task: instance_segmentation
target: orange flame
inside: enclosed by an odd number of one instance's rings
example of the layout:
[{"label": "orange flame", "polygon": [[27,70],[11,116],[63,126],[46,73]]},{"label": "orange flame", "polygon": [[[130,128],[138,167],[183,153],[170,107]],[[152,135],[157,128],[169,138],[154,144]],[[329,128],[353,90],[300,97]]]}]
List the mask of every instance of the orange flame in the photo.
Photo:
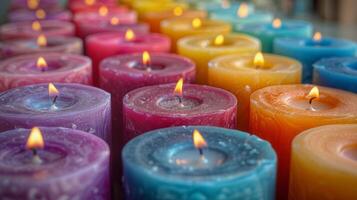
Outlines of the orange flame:
[{"label": "orange flame", "polygon": [[274,19],[272,24],[274,28],[280,28],[282,24],[281,20],[279,18],[275,18],[277,19]]},{"label": "orange flame", "polygon": [[253,63],[256,68],[259,68],[264,67],[264,63],[265,63],[263,55],[261,52],[259,52],[255,55]]},{"label": "orange flame", "polygon": [[58,90],[54,85],[53,83],[49,83],[48,88],[48,92],[49,96],[58,96],[59,95],[59,91]]},{"label": "orange flame", "polygon": [[108,13],[109,12],[107,7],[105,6],[100,6],[99,10],[98,11],[99,15],[102,16],[106,16]]},{"label": "orange flame", "polygon": [[322,37],[322,34],[320,32],[316,32],[313,37],[313,40],[319,42],[317,41],[321,41]]},{"label": "orange flame", "polygon": [[37,44],[39,47],[43,47],[47,46],[47,39],[44,34],[40,34],[37,39]]},{"label": "orange flame", "polygon": [[195,28],[200,28],[202,26],[202,22],[200,18],[194,18],[192,21],[192,27]]},{"label": "orange flame", "polygon": [[32,24],[32,29],[35,31],[40,31],[42,29],[41,26],[40,22],[38,21],[34,21]]},{"label": "orange flame", "polygon": [[46,13],[43,9],[40,9],[36,10],[35,14],[38,19],[45,19],[46,15]]},{"label": "orange flame", "polygon": [[311,99],[319,98],[319,91],[318,87],[314,86],[310,91],[308,95],[306,96]]},{"label": "orange flame", "polygon": [[33,10],[36,9],[39,5],[39,1],[37,0],[27,0],[27,4],[28,8]]},{"label": "orange flame", "polygon": [[46,61],[43,57],[39,57],[37,61],[37,65],[36,63],[37,68],[42,70],[46,68],[47,68],[47,62]]},{"label": "orange flame", "polygon": [[241,17],[239,18],[244,18],[248,16],[249,12],[248,5],[246,3],[242,3],[239,7],[239,9],[237,11],[237,16]]},{"label": "orange flame", "polygon": [[180,78],[177,83],[174,90],[174,94],[179,95],[177,96],[182,96],[183,92],[183,78]]},{"label": "orange flame", "polygon": [[110,21],[111,25],[118,25],[120,21],[119,18],[115,17],[112,17]]},{"label": "orange flame", "polygon": [[151,61],[150,54],[146,51],[144,51],[142,55],[142,61],[144,65],[149,65]]},{"label": "orange flame", "polygon": [[207,144],[203,137],[197,129],[195,129],[193,133],[193,140],[195,148],[200,149],[204,147],[207,147]]},{"label": "orange flame", "polygon": [[125,34],[125,40],[127,41],[131,41],[135,38],[135,34],[132,29],[128,29]]},{"label": "orange flame", "polygon": [[214,45],[218,45],[216,46],[221,45],[224,43],[224,36],[221,34],[220,34],[216,36],[214,40]]},{"label": "orange flame", "polygon": [[173,11],[174,16],[181,16],[183,13],[183,9],[180,7],[175,7]]},{"label": "orange flame", "polygon": [[85,4],[89,6],[94,5],[96,1],[97,0],[85,0]]},{"label": "orange flame", "polygon": [[28,149],[43,149],[44,147],[44,142],[42,134],[39,128],[37,127],[33,127],[27,140],[26,147]]}]

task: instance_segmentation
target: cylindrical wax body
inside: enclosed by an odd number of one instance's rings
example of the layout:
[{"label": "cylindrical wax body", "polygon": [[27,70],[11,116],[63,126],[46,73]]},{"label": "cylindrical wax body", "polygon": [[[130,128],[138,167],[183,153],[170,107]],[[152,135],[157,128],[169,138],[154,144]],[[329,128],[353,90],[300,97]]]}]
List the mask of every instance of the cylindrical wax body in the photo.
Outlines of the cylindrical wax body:
[{"label": "cylindrical wax body", "polygon": [[114,1],[110,2],[101,2],[97,0],[93,2],[95,3],[88,5],[87,5],[85,1],[81,0],[78,1],[70,2],[69,2],[68,6],[70,11],[75,14],[81,12],[98,12],[101,7],[105,6],[108,10],[108,11],[113,9],[117,11],[126,12],[128,11],[128,8],[125,6],[118,6],[117,2]]},{"label": "cylindrical wax body", "polygon": [[146,13],[151,12],[159,12],[171,10],[177,7],[180,7],[184,9],[188,7],[188,5],[183,2],[177,2],[170,0],[158,0],[154,1],[150,0],[141,0],[139,1],[134,1],[132,5],[133,9],[137,11],[140,17]]},{"label": "cylindrical wax body", "polygon": [[223,10],[219,11],[217,11],[213,13],[211,13],[210,18],[230,22],[233,27],[245,24],[256,23],[269,23],[273,20],[273,16],[272,14],[268,12],[264,12],[260,11],[256,12],[248,13],[247,16],[241,17],[237,14],[237,12],[227,12]]},{"label": "cylindrical wax body", "polygon": [[[27,10],[18,10],[10,12],[8,16],[9,22],[32,21],[30,22],[32,22],[39,19],[37,15],[35,14],[40,10],[31,11],[33,10],[29,10],[25,9]],[[41,18],[40,20],[56,20],[69,21],[72,19],[72,15],[71,12],[65,10],[59,9],[51,9],[49,10],[44,10],[44,17],[43,19]]]},{"label": "cylindrical wax body", "polygon": [[248,11],[252,13],[255,10],[254,5],[254,4],[244,2],[244,3],[237,2],[233,2],[226,0],[214,1],[209,2],[209,0],[205,0],[207,1],[197,1],[195,7],[198,9],[207,11],[210,17],[211,17],[216,13],[226,13],[224,14],[231,13],[236,13],[237,11],[241,6],[243,4],[247,5]]}]

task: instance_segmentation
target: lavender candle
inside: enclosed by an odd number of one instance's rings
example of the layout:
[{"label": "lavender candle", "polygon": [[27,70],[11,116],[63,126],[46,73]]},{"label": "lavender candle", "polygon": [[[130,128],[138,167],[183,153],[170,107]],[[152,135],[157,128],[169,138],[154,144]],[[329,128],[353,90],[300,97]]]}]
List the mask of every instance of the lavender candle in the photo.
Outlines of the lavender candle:
[{"label": "lavender candle", "polygon": [[72,19],[72,15],[70,11],[59,9],[52,9],[48,10],[40,9],[35,10],[21,9],[22,10],[18,10],[10,12],[8,16],[8,20],[11,22],[29,21],[42,20],[56,20],[69,21]]},{"label": "lavender candle", "polygon": [[11,0],[10,7],[11,10],[22,9],[28,9],[33,10],[39,8],[49,9],[60,8],[61,6],[58,0]]}]

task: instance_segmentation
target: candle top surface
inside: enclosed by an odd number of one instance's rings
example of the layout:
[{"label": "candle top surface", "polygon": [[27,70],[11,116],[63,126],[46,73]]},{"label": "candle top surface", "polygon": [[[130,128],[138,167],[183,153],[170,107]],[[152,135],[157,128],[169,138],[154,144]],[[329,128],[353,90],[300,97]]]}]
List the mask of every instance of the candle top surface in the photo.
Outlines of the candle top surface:
[{"label": "candle top surface", "polygon": [[304,158],[308,157],[307,159],[311,160],[315,163],[319,163],[319,166],[326,167],[331,169],[335,172],[348,173],[357,176],[357,125],[355,124],[344,124],[342,125],[327,125],[309,129],[303,132],[296,137],[293,142],[293,151],[300,154],[305,156]]},{"label": "candle top surface", "polygon": [[317,69],[339,74],[346,76],[353,77],[357,79],[357,58],[355,57],[337,57],[333,58],[326,58],[319,61],[314,64],[314,68]]},{"label": "candle top surface", "polygon": [[[213,2],[207,2],[207,0],[205,1],[199,1],[197,5],[195,6],[199,9],[206,10],[211,13],[220,12],[228,13],[233,12],[235,12],[242,4],[243,3],[235,2],[231,2],[227,0],[225,0],[218,2],[217,1]],[[250,3],[245,3],[248,7],[249,11],[254,12],[255,9],[254,4]]]},{"label": "candle top surface", "polygon": [[[180,18],[192,18],[196,17],[205,18],[207,15],[206,11],[202,10],[198,10],[182,9],[181,11],[177,11],[177,13],[176,14],[174,10],[169,10],[158,12],[148,12],[143,14],[144,17],[147,18],[158,18],[162,19],[175,17]],[[183,13],[180,13],[181,12]]]},{"label": "candle top surface", "polygon": [[281,46],[287,46],[291,48],[302,49],[306,51],[315,51],[319,52],[324,51],[331,51],[342,49],[340,50],[349,49],[354,49],[354,51],[357,51],[357,44],[352,41],[342,39],[327,37],[322,37],[321,40],[315,40],[312,38],[306,38],[292,37],[290,38],[277,38],[275,42],[275,44],[279,44]]},{"label": "candle top surface", "polygon": [[210,115],[213,113],[219,113],[224,112],[228,109],[236,108],[237,102],[236,97],[229,92],[222,89],[203,85],[185,84],[184,83],[181,96],[174,95],[175,84],[162,84],[164,85],[159,85],[143,87],[132,91],[126,94],[123,101],[124,107],[130,108],[136,112],[149,113],[153,115],[167,116],[167,115],[180,117],[183,116],[191,117],[198,116]]},{"label": "candle top surface", "polygon": [[[26,9],[19,9],[21,10],[16,10],[9,13],[9,20],[13,22],[18,21],[28,21],[37,20],[38,18],[36,12],[37,11],[34,11]],[[56,20],[56,19],[69,21],[72,19],[72,15],[70,11],[65,10],[61,9],[52,9],[48,10],[45,10],[44,17],[39,20]]]},{"label": "candle top surface", "polygon": [[75,15],[73,20],[77,23],[91,23],[110,22],[111,19],[115,17],[116,18],[118,19],[120,23],[128,24],[129,23],[135,23],[137,20],[137,15],[135,11],[130,11],[124,12],[120,11],[116,12],[112,12],[108,11],[108,14],[104,15],[106,16],[102,16],[97,12],[82,12],[78,13]]},{"label": "candle top surface", "polygon": [[6,180],[10,181],[29,181],[34,183],[51,179],[63,178],[90,170],[95,170],[95,168],[100,167],[103,163],[108,162],[109,156],[109,147],[103,140],[91,134],[77,130],[62,128],[45,128],[39,127],[44,139],[45,147],[37,150],[38,155],[42,162],[41,164],[33,163],[33,154],[31,150],[26,149],[26,143],[31,130],[27,129],[16,129],[0,133],[0,172],[1,182]]},{"label": "candle top surface", "polygon": [[[216,182],[249,178],[256,175],[259,171],[266,167],[271,167],[275,165],[276,161],[276,156],[274,151],[268,142],[262,140],[255,136],[240,131],[215,127],[203,126],[185,126],[181,127],[166,128],[151,131],[137,137],[129,142],[124,148],[122,155],[126,164],[131,165],[136,168],[139,168],[149,175],[159,179],[174,179],[178,181],[212,181]],[[185,165],[185,161],[190,159],[199,158],[199,154],[192,141],[192,133],[196,128],[202,135],[208,146],[202,149],[203,157],[206,153],[207,162],[214,161],[218,161],[209,167],[192,165],[193,166]]]},{"label": "candle top surface", "polygon": [[312,27],[311,23],[305,21],[295,20],[281,20],[281,26],[278,28],[274,28],[272,23],[257,23],[241,24],[239,28],[237,29],[252,32],[263,32],[266,34],[277,34],[289,32],[293,32],[297,30],[309,28],[312,29]]},{"label": "candle top surface", "polygon": [[162,21],[161,23],[161,27],[165,27],[166,28],[171,29],[174,31],[198,31],[196,32],[205,31],[209,31],[213,30],[214,31],[218,29],[230,29],[231,27],[230,23],[224,21],[207,19],[200,19],[202,23],[201,27],[195,28],[192,27],[192,23],[193,19],[187,18],[173,18],[171,19],[167,19]]},{"label": "candle top surface", "polygon": [[232,22],[241,23],[245,21],[246,20],[253,22],[252,19],[257,19],[257,22],[260,22],[259,21],[264,23],[270,22],[273,20],[273,16],[270,12],[260,11],[254,11],[256,12],[249,10],[249,11],[246,16],[238,16],[240,15],[236,13],[238,12],[236,9],[236,12],[227,12],[223,10],[219,11],[218,11],[211,14],[211,17],[217,19],[228,20]]},{"label": "candle top surface", "polygon": [[320,93],[318,98],[312,101],[311,106],[309,104],[310,97],[307,96],[313,87],[312,85],[296,84],[298,85],[281,85],[271,86],[255,91],[251,96],[251,104],[261,107],[267,111],[295,117],[299,116],[304,117],[342,118],[357,119],[357,107],[354,103],[357,102],[357,95],[352,93],[341,90],[318,86],[319,93]]},{"label": "candle top surface", "polygon": [[0,94],[0,115],[10,117],[20,117],[23,115],[27,115],[31,114],[31,118],[41,118],[45,119],[51,116],[59,117],[69,115],[78,112],[95,109],[99,106],[108,104],[110,101],[110,94],[100,89],[94,87],[76,84],[53,83],[59,92],[54,108],[53,105],[53,97],[50,97],[48,90],[48,84],[38,84],[11,89]]}]

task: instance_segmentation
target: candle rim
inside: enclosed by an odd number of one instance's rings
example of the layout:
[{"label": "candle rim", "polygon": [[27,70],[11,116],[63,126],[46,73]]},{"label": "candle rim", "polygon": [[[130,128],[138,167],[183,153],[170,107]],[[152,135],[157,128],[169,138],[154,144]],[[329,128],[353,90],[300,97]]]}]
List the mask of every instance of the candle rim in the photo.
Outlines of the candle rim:
[{"label": "candle rim", "polygon": [[[330,58],[324,58],[313,64],[313,69],[318,71],[322,71],[322,72],[340,76],[347,78],[353,79],[357,79],[357,58],[353,57],[332,57]],[[351,71],[344,71],[347,70],[352,70],[356,72],[354,73],[349,72]],[[356,67],[350,66],[351,65],[355,65]]]},{"label": "candle rim", "polygon": [[353,41],[345,39],[336,38],[332,37],[324,36],[321,40],[321,41],[328,40],[332,43],[329,45],[324,46],[314,45],[308,45],[306,44],[307,42],[313,40],[309,37],[285,37],[277,38],[274,42],[274,46],[277,46],[286,48],[299,49],[299,51],[305,51],[307,54],[317,52],[324,52],[328,52],[337,50],[344,51],[347,49],[353,49],[357,52],[357,44]]},{"label": "candle rim", "polygon": [[[282,26],[280,26],[284,28],[274,29],[271,28],[271,23],[254,23],[242,24],[238,27],[240,31],[257,32],[261,32],[265,34],[285,33],[295,32],[296,30],[305,29],[307,26],[309,30],[312,34],[312,24],[306,21],[302,20],[298,20],[282,19]],[[294,24],[293,28],[290,26]],[[289,29],[285,28],[283,27],[289,27]]]},{"label": "candle rim", "polygon": [[[160,26],[165,29],[171,29],[177,31],[183,31],[202,32],[206,32],[211,33],[211,31],[219,31],[216,29],[227,29],[231,30],[231,24],[227,22],[220,20],[208,19],[204,19],[200,18],[202,22],[202,26],[201,27],[196,29],[192,28],[192,19],[188,18],[169,18],[171,19],[166,19],[161,21],[161,25]],[[177,29],[176,26],[177,22],[178,24],[182,24],[189,25],[186,27]]]}]

